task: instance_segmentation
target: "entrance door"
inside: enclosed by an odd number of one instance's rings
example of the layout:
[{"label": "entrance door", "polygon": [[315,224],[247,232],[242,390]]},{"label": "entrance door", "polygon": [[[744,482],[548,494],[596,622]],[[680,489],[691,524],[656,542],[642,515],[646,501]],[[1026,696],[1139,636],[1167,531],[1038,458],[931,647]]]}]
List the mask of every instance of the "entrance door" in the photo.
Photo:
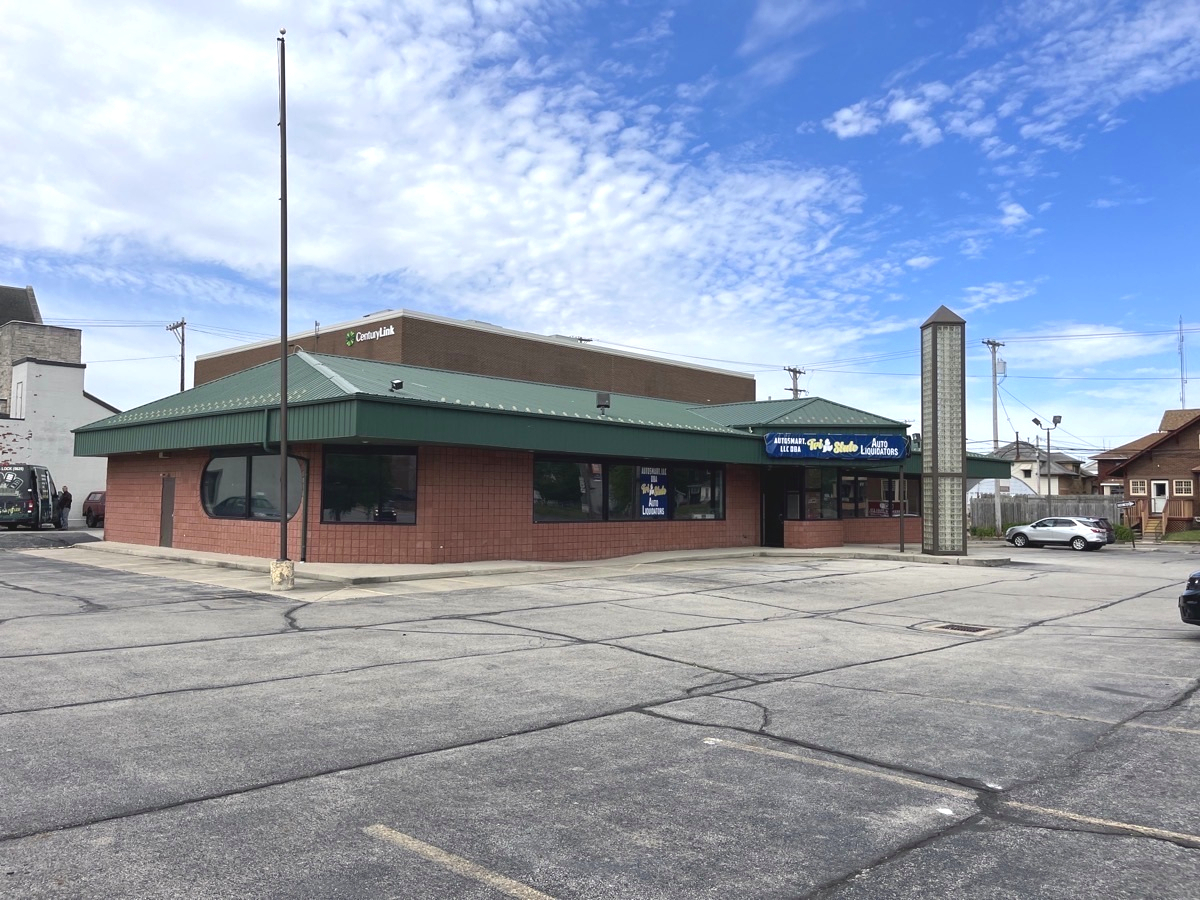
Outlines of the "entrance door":
[{"label": "entrance door", "polygon": [[173,520],[175,500],[175,478],[171,476],[162,476],[162,484],[160,518],[160,538],[159,545],[163,547],[171,547],[173,539]]},{"label": "entrance door", "polygon": [[1161,514],[1164,510],[1167,504],[1168,494],[1168,481],[1150,481],[1151,495],[1151,513],[1155,515]]},{"label": "entrance door", "polygon": [[765,547],[784,547],[784,524],[787,508],[787,471],[769,467],[762,470],[761,480],[762,496],[761,506],[762,512],[761,545]]}]

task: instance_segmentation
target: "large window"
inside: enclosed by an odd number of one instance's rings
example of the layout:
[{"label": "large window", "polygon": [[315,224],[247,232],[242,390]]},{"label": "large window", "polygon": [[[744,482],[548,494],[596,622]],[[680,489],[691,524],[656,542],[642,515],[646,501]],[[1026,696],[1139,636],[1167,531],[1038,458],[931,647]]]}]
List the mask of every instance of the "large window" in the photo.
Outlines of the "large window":
[{"label": "large window", "polygon": [[[201,482],[201,500],[207,515],[218,518],[279,520],[281,508],[285,505],[280,503],[280,464],[279,455],[251,454],[214,456],[203,471]],[[303,489],[300,465],[296,458],[288,458],[288,485],[289,501],[286,505],[288,519],[296,513]]]},{"label": "large window", "polygon": [[1144,479],[1130,479],[1129,483],[1131,495],[1146,495],[1147,491],[1147,481]]},{"label": "large window", "polygon": [[416,520],[417,476],[416,450],[408,448],[330,448],[325,450],[322,486],[322,523],[367,523],[414,524]]},{"label": "large window", "polygon": [[1176,479],[1173,483],[1173,493],[1177,496],[1193,496],[1193,481],[1189,479]]},{"label": "large window", "polygon": [[647,465],[630,462],[568,459],[538,458],[534,464],[533,504],[534,522],[685,520],[724,518],[724,470],[720,467],[656,463]]}]

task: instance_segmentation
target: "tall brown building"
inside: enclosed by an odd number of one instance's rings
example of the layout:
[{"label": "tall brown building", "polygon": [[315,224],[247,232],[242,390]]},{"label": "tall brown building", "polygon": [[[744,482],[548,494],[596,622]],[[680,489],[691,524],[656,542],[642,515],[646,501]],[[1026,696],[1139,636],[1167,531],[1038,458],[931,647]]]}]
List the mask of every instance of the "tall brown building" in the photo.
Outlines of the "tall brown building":
[{"label": "tall brown building", "polygon": [[[570,337],[536,335],[473,321],[454,320],[416,311],[385,311],[345,323],[289,336],[289,344],[311,352],[341,355],[465,373],[695,403],[730,403],[756,400],[754,376],[712,368],[684,364],[592,346]],[[279,357],[278,341],[265,341],[196,357],[193,382],[197,386]]]}]

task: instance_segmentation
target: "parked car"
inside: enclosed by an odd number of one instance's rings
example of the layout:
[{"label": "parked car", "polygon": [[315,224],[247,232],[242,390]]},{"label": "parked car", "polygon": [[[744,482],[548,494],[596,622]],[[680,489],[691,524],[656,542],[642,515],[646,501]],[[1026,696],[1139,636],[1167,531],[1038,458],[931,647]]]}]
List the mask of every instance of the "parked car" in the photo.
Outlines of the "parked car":
[{"label": "parked car", "polygon": [[[212,515],[218,517],[243,518],[247,517],[247,502],[244,496],[231,496],[216,504],[212,509]],[[250,517],[255,518],[278,519],[280,515],[279,509],[266,499],[258,496],[250,498]]]},{"label": "parked car", "polygon": [[1076,550],[1092,550],[1101,548],[1108,543],[1108,533],[1102,525],[1093,519],[1085,517],[1047,517],[1027,525],[1013,526],[1006,530],[1005,540],[1016,547],[1058,545],[1068,546]]},{"label": "parked car", "polygon": [[1200,625],[1200,570],[1190,575],[1186,584],[1184,592],[1180,596],[1178,601],[1181,620],[1186,624]]},{"label": "parked car", "polygon": [[22,525],[34,529],[40,529],[47,525],[60,528],[56,499],[58,493],[49,470],[45,466],[26,464],[0,464],[0,524],[11,531]]},{"label": "parked car", "polygon": [[88,528],[95,528],[104,522],[105,514],[105,505],[106,491],[94,491],[87,496],[83,504],[82,511]]},{"label": "parked car", "polygon": [[1116,542],[1116,537],[1115,530],[1110,520],[1104,517],[1077,517],[1093,523],[1097,523],[1105,530],[1107,539],[1106,544],[1112,544]]}]

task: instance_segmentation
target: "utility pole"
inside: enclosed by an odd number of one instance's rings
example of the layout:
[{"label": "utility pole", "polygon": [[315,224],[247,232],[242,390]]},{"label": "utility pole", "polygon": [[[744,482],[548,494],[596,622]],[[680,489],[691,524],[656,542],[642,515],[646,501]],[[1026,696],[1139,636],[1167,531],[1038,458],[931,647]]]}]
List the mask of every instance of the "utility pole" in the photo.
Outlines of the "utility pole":
[{"label": "utility pole", "polygon": [[185,391],[185,352],[186,320],[182,316],[179,321],[166,326],[166,330],[172,331],[179,342],[180,346],[180,392]]},{"label": "utility pole", "polygon": [[1186,360],[1184,350],[1184,337],[1182,315],[1179,321],[1178,351],[1180,359],[1180,391],[1181,409],[1186,409]]},{"label": "utility pole", "polygon": [[799,399],[800,395],[807,392],[798,387],[798,379],[800,375],[806,374],[806,371],[797,367],[785,367],[784,371],[790,373],[792,383],[791,390],[793,399]]},{"label": "utility pole", "polygon": [[[1005,345],[1001,342],[989,339],[981,342],[989,348],[991,355],[992,385],[993,450],[994,453],[998,453],[999,447],[998,414],[998,370],[997,349]],[[998,537],[1002,535],[1000,488],[1000,479],[996,478],[994,482],[994,498],[995,532]]]}]

